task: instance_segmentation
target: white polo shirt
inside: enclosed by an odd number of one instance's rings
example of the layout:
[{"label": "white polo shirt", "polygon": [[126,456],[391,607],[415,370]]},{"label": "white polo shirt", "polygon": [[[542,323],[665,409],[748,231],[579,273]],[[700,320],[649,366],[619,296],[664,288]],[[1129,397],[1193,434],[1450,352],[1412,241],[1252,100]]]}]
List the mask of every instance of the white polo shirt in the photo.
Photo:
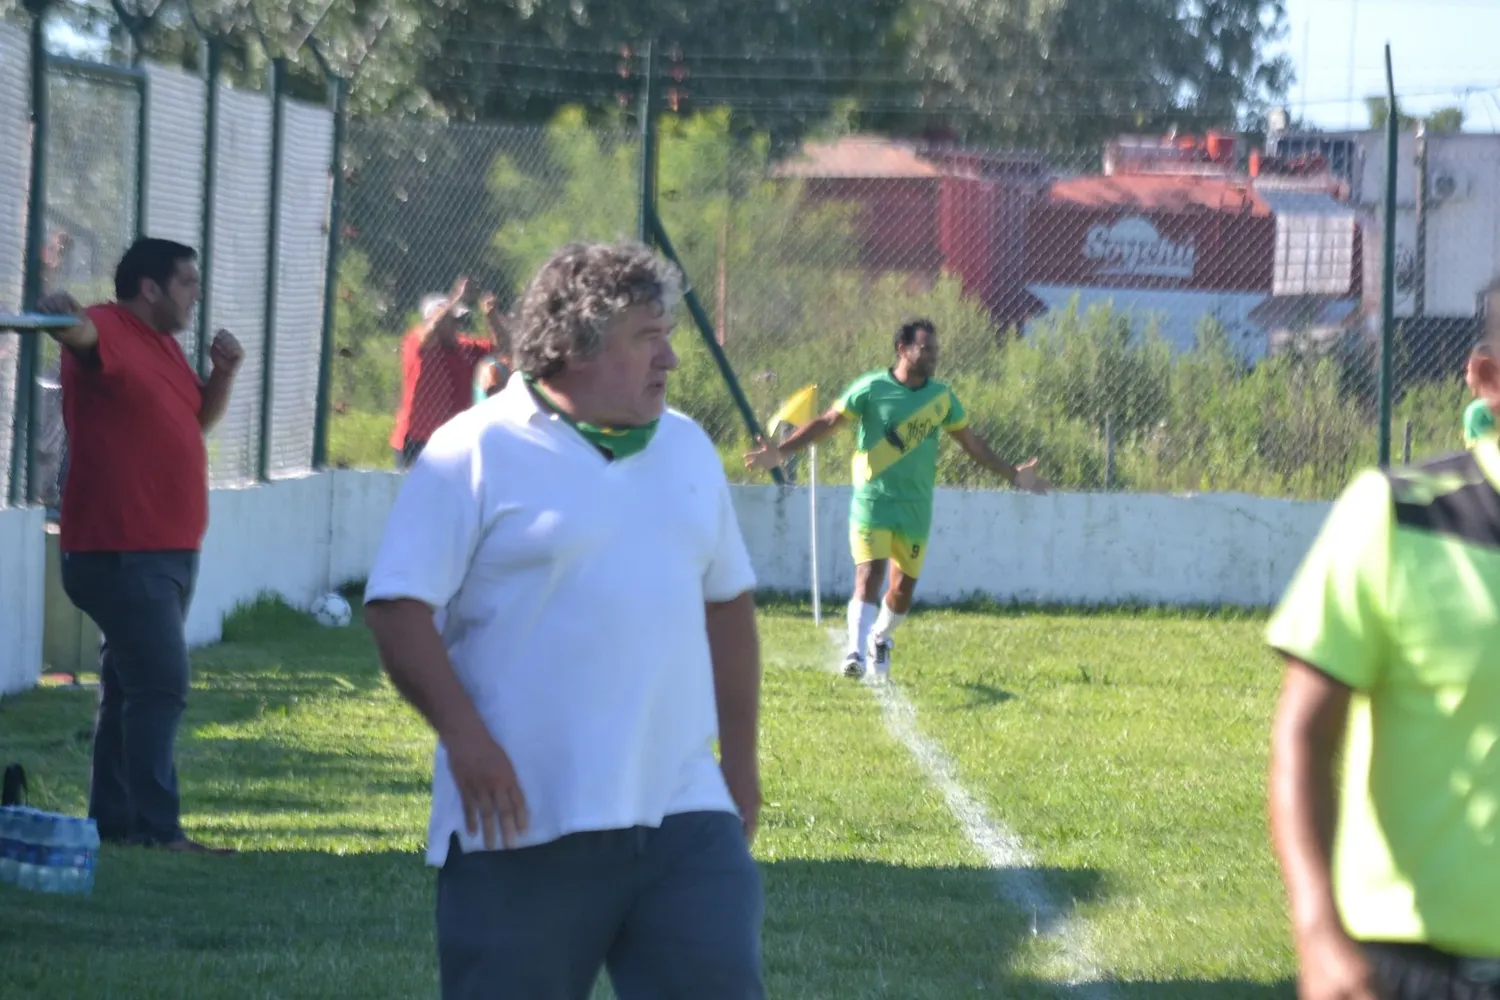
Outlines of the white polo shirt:
[{"label": "white polo shirt", "polygon": [[[514,763],[531,824],[516,846],[530,846],[580,831],[658,825],[665,815],[700,810],[736,811],[713,754],[717,716],[704,604],[730,600],[755,587],[755,580],[719,457],[706,433],[687,416],[668,409],[648,447],[629,458],[610,462],[563,420],[539,406],[523,379],[515,378],[499,393],[453,418],[436,432],[403,480],[368,581],[364,600],[411,598],[430,604],[454,669],[496,739]],[[482,835],[470,836],[441,740],[436,751],[427,860],[440,867],[446,857],[450,834],[457,832],[466,851],[483,850]]]}]

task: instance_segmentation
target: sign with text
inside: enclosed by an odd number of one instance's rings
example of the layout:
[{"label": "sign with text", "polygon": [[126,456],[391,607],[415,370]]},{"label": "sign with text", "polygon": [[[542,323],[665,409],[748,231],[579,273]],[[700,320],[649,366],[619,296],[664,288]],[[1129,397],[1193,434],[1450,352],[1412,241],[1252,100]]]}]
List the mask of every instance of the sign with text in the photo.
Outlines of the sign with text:
[{"label": "sign with text", "polygon": [[1111,223],[1092,226],[1086,234],[1083,251],[1084,258],[1096,265],[1096,274],[1101,276],[1192,280],[1197,258],[1196,241],[1190,236],[1180,242],[1166,238],[1147,220],[1133,216]]}]

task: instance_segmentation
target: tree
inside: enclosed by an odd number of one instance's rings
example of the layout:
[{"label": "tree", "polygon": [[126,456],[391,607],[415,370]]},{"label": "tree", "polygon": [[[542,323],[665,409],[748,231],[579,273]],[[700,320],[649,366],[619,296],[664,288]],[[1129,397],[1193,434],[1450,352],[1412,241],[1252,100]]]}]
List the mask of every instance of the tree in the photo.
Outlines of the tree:
[{"label": "tree", "polygon": [[[1437,109],[1425,116],[1412,115],[1401,111],[1398,118],[1398,128],[1404,132],[1413,131],[1424,121],[1428,134],[1461,133],[1465,119],[1465,113],[1462,107],[1450,106]],[[1372,96],[1365,99],[1371,130],[1384,130],[1390,117],[1387,98]]]},{"label": "tree", "polygon": [[913,6],[903,29],[910,73],[924,81],[925,102],[949,109],[954,128],[970,135],[1027,143],[1066,141],[1091,145],[1123,128],[1150,130],[1236,126],[1246,112],[1283,93],[1292,79],[1287,58],[1266,59],[1264,48],[1285,33],[1284,0],[926,0]]}]

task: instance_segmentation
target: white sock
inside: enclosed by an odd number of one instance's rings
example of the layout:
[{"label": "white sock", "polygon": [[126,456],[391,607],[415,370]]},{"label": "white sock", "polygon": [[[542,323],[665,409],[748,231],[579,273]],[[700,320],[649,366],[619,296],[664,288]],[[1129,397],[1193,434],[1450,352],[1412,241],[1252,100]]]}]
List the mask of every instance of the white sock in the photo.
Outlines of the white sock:
[{"label": "white sock", "polygon": [[867,640],[879,610],[875,604],[863,602],[857,596],[848,603],[848,628],[849,652],[864,656]]},{"label": "white sock", "polygon": [[893,632],[907,617],[905,613],[897,613],[891,610],[889,605],[882,602],[873,627],[873,635],[876,641],[889,640]]}]

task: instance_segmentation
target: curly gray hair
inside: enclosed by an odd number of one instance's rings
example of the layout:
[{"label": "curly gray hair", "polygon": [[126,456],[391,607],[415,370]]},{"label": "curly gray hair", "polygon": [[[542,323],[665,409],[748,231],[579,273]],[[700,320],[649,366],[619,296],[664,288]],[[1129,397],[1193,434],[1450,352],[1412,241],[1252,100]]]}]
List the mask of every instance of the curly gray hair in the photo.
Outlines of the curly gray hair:
[{"label": "curly gray hair", "polygon": [[549,378],[561,372],[569,360],[587,357],[602,348],[604,334],[621,313],[635,305],[652,302],[668,314],[676,310],[683,294],[683,276],[677,267],[636,241],[614,243],[567,243],[545,262],[517,302],[512,340],[514,369],[535,378]]}]

